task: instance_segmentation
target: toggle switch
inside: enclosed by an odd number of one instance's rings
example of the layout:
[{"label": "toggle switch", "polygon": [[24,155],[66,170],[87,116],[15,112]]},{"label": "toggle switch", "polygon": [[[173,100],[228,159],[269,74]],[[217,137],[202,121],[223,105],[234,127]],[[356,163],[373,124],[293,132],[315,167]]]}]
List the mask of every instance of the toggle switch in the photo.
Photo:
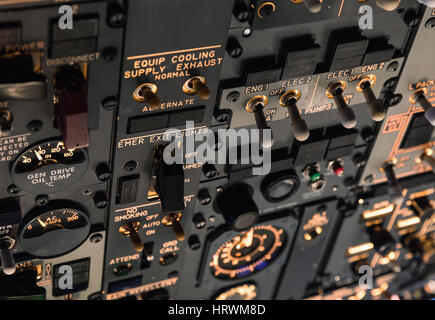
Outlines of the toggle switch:
[{"label": "toggle switch", "polygon": [[293,134],[298,141],[306,141],[309,137],[309,130],[307,124],[305,120],[301,118],[300,112],[296,104],[296,102],[300,99],[301,95],[300,90],[291,90],[284,93],[280,98],[279,102],[281,106],[287,108],[288,112],[291,122],[291,129]]},{"label": "toggle switch", "polygon": [[184,174],[183,165],[174,163],[170,165],[166,164],[162,158],[158,165],[156,173],[156,181],[155,190],[160,200],[163,214],[178,212],[182,212],[185,208],[184,203]]},{"label": "toggle switch", "polygon": [[69,149],[89,147],[88,109],[87,94],[87,82],[81,70],[76,64],[72,66],[64,66],[59,69],[55,76],[55,104],[54,127],[61,131],[65,148]]},{"label": "toggle switch", "polygon": [[425,162],[432,167],[432,172],[433,170],[435,174],[435,159],[433,155],[433,150],[429,148],[428,148],[424,150],[424,151],[416,160],[417,163],[421,163],[423,161]]},{"label": "toggle switch", "polygon": [[162,224],[166,226],[171,226],[177,240],[182,242],[185,238],[185,236],[184,231],[180,223],[181,217],[182,219],[182,214],[179,212],[175,213],[171,213],[165,216],[162,220]]},{"label": "toggle switch", "polygon": [[337,107],[338,111],[339,118],[344,128],[350,129],[355,127],[357,123],[356,117],[354,112],[348,105],[345,100],[343,96],[343,92],[345,91],[346,87],[346,83],[342,81],[338,81],[330,84],[327,89],[326,96],[333,99]]},{"label": "toggle switch", "polygon": [[45,98],[46,94],[46,80],[43,75],[35,71],[32,55],[19,53],[5,56],[0,58],[0,70],[2,70],[0,77],[0,100],[41,100]]},{"label": "toggle switch", "polygon": [[16,269],[16,267],[13,255],[11,251],[11,250],[15,243],[15,240],[8,236],[5,237],[1,238],[0,239],[0,258],[1,260],[3,273],[7,275],[11,275],[15,273]]},{"label": "toggle switch", "polygon": [[133,245],[134,248],[136,252],[141,252],[144,248],[144,246],[140,237],[138,233],[138,231],[140,227],[140,222],[138,221],[132,222],[130,221],[124,225],[119,228],[119,232],[123,235],[128,237]]},{"label": "toggle switch", "polygon": [[16,241],[12,235],[16,234],[19,225],[21,221],[22,212],[16,199],[12,198],[0,200],[0,258],[2,266],[3,272],[7,275],[11,275],[15,273],[16,267],[11,249],[15,246]]},{"label": "toggle switch", "polygon": [[157,150],[156,158],[157,166],[155,170],[155,191],[161,201],[162,212],[165,216],[162,221],[163,224],[167,226],[171,226],[178,241],[183,241],[185,237],[183,229],[180,223],[182,217],[182,213],[185,207],[184,200],[184,173],[183,166],[176,163],[169,165],[164,162],[163,155],[164,149],[162,148]]},{"label": "toggle switch", "polygon": [[400,4],[400,0],[376,0],[377,6],[387,11],[392,11],[396,9],[399,5]]},{"label": "toggle switch", "polygon": [[[255,118],[256,125],[260,132],[259,133],[260,144],[263,148],[268,149],[272,147],[274,142],[273,141],[273,137],[271,129],[267,123],[263,110],[267,104],[268,100],[266,96],[260,95],[262,96],[256,96],[252,98],[248,101],[246,105],[246,109],[249,113],[253,113]],[[269,139],[264,139],[264,130],[270,130],[271,135]]]},{"label": "toggle switch", "polygon": [[372,88],[376,82],[376,75],[368,75],[360,81],[356,88],[357,88],[357,91],[362,92],[367,103],[368,109],[371,119],[378,122],[383,121],[386,115],[386,112],[373,92]]},{"label": "toggle switch", "polygon": [[410,204],[410,208],[419,219],[421,221],[430,220],[435,212],[435,207],[432,200],[429,197],[425,196],[419,196],[421,197],[416,197],[406,202],[409,206]]},{"label": "toggle switch", "polygon": [[394,167],[397,161],[398,160],[394,159],[386,162],[382,165],[381,170],[385,173],[387,180],[388,188],[388,192],[392,201],[397,205],[400,205],[403,201],[403,191],[402,187],[397,179],[394,171]]},{"label": "toggle switch", "polygon": [[321,10],[322,6],[322,0],[303,0],[303,2],[310,12],[314,13],[318,13]]},{"label": "toggle switch", "polygon": [[414,104],[419,104],[425,111],[425,117],[432,126],[435,126],[435,107],[433,107],[431,102],[428,101],[427,97],[428,93],[428,89],[426,88],[416,90],[409,99],[410,102]]},{"label": "toggle switch", "polygon": [[12,130],[12,126],[11,124],[13,120],[13,117],[11,112],[7,110],[0,110],[0,137],[4,137],[9,136]]},{"label": "toggle switch", "polygon": [[149,83],[144,83],[137,87],[133,93],[133,99],[138,102],[143,103],[145,103],[148,107],[150,111],[153,111],[158,109],[162,106],[160,100],[157,95],[158,88],[155,84]]},{"label": "toggle switch", "polygon": [[375,225],[368,230],[370,236],[370,240],[373,244],[375,249],[382,255],[385,256],[389,253],[395,249],[395,243],[396,243],[394,239],[390,233],[380,225]]},{"label": "toggle switch", "polygon": [[197,95],[203,100],[208,100],[210,97],[210,91],[206,84],[206,80],[204,77],[200,76],[196,76],[187,80],[183,85],[183,91],[185,94],[193,96],[193,95]]}]

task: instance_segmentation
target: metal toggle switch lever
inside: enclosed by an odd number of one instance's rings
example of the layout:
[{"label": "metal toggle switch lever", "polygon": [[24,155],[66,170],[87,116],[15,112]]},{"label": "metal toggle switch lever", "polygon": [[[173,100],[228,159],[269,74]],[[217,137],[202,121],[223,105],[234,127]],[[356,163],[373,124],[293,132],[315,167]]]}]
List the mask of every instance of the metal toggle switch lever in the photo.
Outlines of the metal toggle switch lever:
[{"label": "metal toggle switch lever", "polygon": [[15,242],[11,237],[7,236],[0,239],[0,257],[2,265],[3,272],[7,275],[11,275],[15,273],[16,269],[14,258],[12,254],[11,250],[14,245]]},{"label": "metal toggle switch lever", "polygon": [[288,109],[288,113],[291,120],[291,129],[295,138],[299,141],[306,141],[309,137],[309,130],[307,124],[305,120],[301,118],[300,112],[296,104],[296,102],[300,99],[301,95],[300,90],[291,90],[284,93],[281,97],[279,101],[280,105]]},{"label": "metal toggle switch lever", "polygon": [[[249,113],[253,113],[255,118],[256,125],[260,132],[260,144],[262,147],[267,149],[272,147],[274,142],[273,141],[273,137],[272,132],[270,127],[267,123],[263,110],[267,104],[268,100],[266,96],[255,96],[248,101],[246,105],[246,109]],[[271,134],[270,139],[264,139],[264,130],[270,130]]]},{"label": "metal toggle switch lever", "polygon": [[368,75],[360,81],[357,86],[357,90],[363,93],[365,98],[370,116],[373,120],[378,122],[383,121],[386,115],[386,112],[375,95],[372,88],[376,82],[376,76],[372,75]]},{"label": "metal toggle switch lever", "polygon": [[425,150],[416,160],[417,163],[422,163],[420,162],[424,161],[433,168],[431,170],[435,172],[435,159],[433,155],[433,150],[429,148],[427,149],[425,149]]},{"label": "metal toggle switch lever", "polygon": [[426,88],[416,90],[409,99],[410,102],[414,104],[419,104],[425,111],[425,117],[429,122],[432,126],[435,126],[435,108],[432,104],[432,103],[428,101],[427,97],[428,93],[428,89]]},{"label": "metal toggle switch lever", "polygon": [[163,225],[167,226],[171,226],[177,240],[182,241],[186,238],[185,237],[184,231],[180,223],[181,217],[182,219],[182,215],[179,211],[178,213],[171,213],[165,216],[162,220]]},{"label": "metal toggle switch lever", "polygon": [[390,160],[386,162],[382,165],[381,169],[385,174],[387,179],[388,187],[388,191],[391,199],[395,204],[400,205],[403,201],[403,191],[402,187],[397,179],[394,171],[394,167],[396,163],[396,162],[395,158],[394,160]]},{"label": "metal toggle switch lever", "polygon": [[144,248],[144,246],[140,237],[138,233],[138,231],[140,227],[140,223],[139,221],[131,222],[131,221],[126,224],[122,226],[119,228],[119,232],[123,235],[128,237],[133,245],[134,248],[136,252],[141,252]]},{"label": "metal toggle switch lever", "polygon": [[342,81],[338,81],[330,84],[327,90],[326,95],[328,98],[332,98],[337,106],[339,118],[344,128],[350,129],[356,126],[357,122],[356,117],[354,112],[348,105],[342,95],[346,88],[346,83]]},{"label": "metal toggle switch lever", "polygon": [[133,93],[133,99],[138,102],[143,103],[144,103],[148,106],[149,110],[153,111],[158,109],[162,106],[160,100],[157,95],[157,91],[158,89],[156,85],[151,83],[145,83],[137,87]]},{"label": "metal toggle switch lever", "polygon": [[183,88],[183,92],[187,94],[188,95],[197,95],[203,100],[208,100],[210,97],[210,91],[206,84],[206,79],[200,76],[196,76],[189,79],[184,83]]}]

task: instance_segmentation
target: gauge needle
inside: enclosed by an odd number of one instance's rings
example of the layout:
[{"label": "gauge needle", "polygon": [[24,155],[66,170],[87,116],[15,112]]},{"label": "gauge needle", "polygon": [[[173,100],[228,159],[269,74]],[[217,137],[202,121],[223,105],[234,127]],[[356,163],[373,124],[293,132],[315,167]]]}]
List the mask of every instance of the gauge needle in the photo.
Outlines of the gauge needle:
[{"label": "gauge needle", "polygon": [[37,158],[39,161],[43,161],[43,159],[41,155],[39,154],[37,150],[34,150],[35,155],[36,153]]},{"label": "gauge needle", "polygon": [[41,220],[40,219],[39,217],[37,220],[44,229],[46,226],[46,224]]}]

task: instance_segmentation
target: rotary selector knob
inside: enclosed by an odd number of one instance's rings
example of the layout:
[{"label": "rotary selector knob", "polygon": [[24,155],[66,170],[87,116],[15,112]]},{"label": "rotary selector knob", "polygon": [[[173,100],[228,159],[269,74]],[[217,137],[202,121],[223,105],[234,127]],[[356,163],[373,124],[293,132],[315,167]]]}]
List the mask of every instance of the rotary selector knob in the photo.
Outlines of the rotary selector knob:
[{"label": "rotary selector knob", "polygon": [[238,231],[245,231],[253,227],[259,219],[259,210],[252,197],[251,191],[248,185],[244,184],[235,184],[225,189],[222,193],[216,200],[216,208],[218,212],[222,214],[228,226],[232,229]]}]

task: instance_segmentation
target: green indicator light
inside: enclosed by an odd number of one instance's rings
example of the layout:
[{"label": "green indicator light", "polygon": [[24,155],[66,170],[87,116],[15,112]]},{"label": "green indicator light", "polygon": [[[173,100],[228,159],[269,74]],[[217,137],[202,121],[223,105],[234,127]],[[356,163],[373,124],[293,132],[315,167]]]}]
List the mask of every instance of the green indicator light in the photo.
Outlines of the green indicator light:
[{"label": "green indicator light", "polygon": [[321,174],[319,173],[315,173],[311,175],[310,178],[311,181],[314,182],[320,179],[321,178]]}]

